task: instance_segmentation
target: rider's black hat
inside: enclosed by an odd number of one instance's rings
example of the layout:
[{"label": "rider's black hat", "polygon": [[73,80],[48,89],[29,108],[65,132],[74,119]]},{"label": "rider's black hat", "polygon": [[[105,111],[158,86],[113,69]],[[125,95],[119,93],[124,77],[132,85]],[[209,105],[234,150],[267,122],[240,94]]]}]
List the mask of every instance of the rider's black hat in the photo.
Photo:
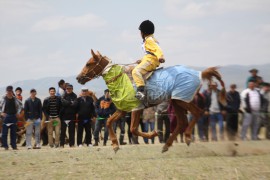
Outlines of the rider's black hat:
[{"label": "rider's black hat", "polygon": [[153,34],[155,30],[154,24],[149,20],[146,20],[142,22],[139,27],[139,31],[140,29],[142,33],[143,31],[143,33],[148,35],[149,34]]}]

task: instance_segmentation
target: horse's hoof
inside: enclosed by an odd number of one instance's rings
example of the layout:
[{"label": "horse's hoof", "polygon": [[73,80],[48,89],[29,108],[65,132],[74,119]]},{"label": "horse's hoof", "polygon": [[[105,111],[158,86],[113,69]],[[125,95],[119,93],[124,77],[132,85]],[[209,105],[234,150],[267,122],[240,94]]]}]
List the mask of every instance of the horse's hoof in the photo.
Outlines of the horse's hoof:
[{"label": "horse's hoof", "polygon": [[188,147],[190,145],[191,141],[191,139],[186,139],[185,141]]},{"label": "horse's hoof", "polygon": [[113,149],[115,153],[115,155],[120,148],[118,147],[120,146],[117,146],[113,148]]},{"label": "horse's hoof", "polygon": [[168,146],[164,145],[162,151],[163,154],[165,152],[168,151]]}]

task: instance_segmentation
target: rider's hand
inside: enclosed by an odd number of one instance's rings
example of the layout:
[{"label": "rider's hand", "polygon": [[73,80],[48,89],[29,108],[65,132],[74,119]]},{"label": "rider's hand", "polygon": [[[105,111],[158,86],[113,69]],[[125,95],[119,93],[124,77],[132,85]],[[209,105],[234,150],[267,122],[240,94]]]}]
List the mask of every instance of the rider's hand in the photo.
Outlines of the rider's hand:
[{"label": "rider's hand", "polygon": [[166,62],[165,61],[165,59],[163,58],[159,58],[159,62],[162,63]]},{"label": "rider's hand", "polygon": [[136,63],[139,64],[141,63],[141,60],[137,60]]}]

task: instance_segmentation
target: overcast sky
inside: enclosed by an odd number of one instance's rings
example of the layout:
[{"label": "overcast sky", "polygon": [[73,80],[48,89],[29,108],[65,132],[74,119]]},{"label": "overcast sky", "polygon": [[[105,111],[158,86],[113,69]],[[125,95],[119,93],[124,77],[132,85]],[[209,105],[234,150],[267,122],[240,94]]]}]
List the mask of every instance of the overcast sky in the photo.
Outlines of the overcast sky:
[{"label": "overcast sky", "polygon": [[0,0],[0,86],[4,86],[20,80],[35,79],[51,76],[64,76],[77,75],[90,56],[90,49],[99,50],[102,54],[107,56],[117,63],[125,63],[132,62],[142,57],[141,43],[142,41],[138,27],[142,21],[148,19],[154,22],[156,27],[155,36],[159,41],[164,53],[166,60],[165,66],[180,64],[191,66],[207,66],[236,64],[245,65],[270,63],[270,0],[150,0],[137,0],[133,1],[121,0],[78,0],[74,1],[68,0]]}]

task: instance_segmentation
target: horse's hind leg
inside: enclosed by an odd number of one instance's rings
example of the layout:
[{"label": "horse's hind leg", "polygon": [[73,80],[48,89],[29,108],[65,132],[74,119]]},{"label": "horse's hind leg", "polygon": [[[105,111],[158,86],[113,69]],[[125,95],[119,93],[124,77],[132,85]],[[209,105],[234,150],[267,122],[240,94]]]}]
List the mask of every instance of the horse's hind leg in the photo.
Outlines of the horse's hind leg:
[{"label": "horse's hind leg", "polygon": [[177,104],[177,101],[179,100],[172,100],[173,106],[175,110],[176,120],[177,118],[177,123],[176,127],[174,131],[169,138],[163,147],[162,152],[164,152],[168,151],[168,149],[173,143],[173,142],[178,134],[179,134],[180,130],[182,130],[186,127],[187,123],[186,110]]},{"label": "horse's hind leg", "polygon": [[150,139],[158,135],[156,131],[150,132],[151,133],[146,133],[138,131],[138,127],[140,122],[140,118],[143,112],[143,109],[140,110],[132,111],[131,116],[131,123],[130,130],[134,135],[139,136]]},{"label": "horse's hind leg", "polygon": [[189,123],[185,131],[185,141],[188,146],[191,143],[192,139],[192,131],[200,116],[201,116],[203,112],[204,111],[199,108],[193,103],[187,103],[183,101],[177,101],[177,104],[182,107],[188,111],[192,114],[192,119]]},{"label": "horse's hind leg", "polygon": [[107,119],[107,125],[109,133],[110,139],[111,139],[113,148],[116,153],[118,149],[119,151],[119,144],[117,138],[115,134],[112,126],[113,122],[117,121],[118,120],[126,114],[126,112],[125,111],[117,110],[114,114]]}]

